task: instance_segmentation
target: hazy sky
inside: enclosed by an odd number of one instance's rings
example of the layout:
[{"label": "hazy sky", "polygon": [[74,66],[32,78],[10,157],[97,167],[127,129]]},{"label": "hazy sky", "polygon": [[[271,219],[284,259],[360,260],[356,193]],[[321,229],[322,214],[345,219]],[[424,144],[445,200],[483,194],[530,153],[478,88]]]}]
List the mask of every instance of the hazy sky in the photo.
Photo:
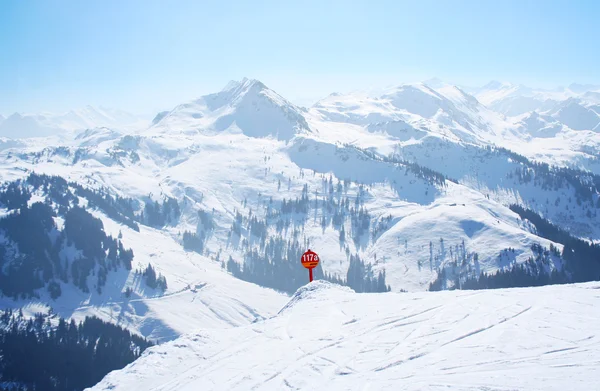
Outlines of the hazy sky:
[{"label": "hazy sky", "polygon": [[438,77],[457,84],[481,85],[492,79],[545,87],[569,84],[573,82],[600,84],[600,1],[518,0],[483,0],[471,1],[425,0],[266,1],[90,0],[1,0],[0,5],[0,113],[7,114],[17,111],[61,111],[90,104],[121,108],[138,112],[154,112],[220,89],[231,79],[257,78],[295,103],[306,104],[333,91],[341,92]]}]

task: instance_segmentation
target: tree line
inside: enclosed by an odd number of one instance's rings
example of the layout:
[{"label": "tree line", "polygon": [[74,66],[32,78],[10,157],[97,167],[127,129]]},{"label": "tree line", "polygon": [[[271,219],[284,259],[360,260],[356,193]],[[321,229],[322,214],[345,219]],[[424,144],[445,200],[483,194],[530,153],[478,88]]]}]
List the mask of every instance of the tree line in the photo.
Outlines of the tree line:
[{"label": "tree line", "polygon": [[86,317],[84,321],[77,324],[74,320],[69,321],[40,313],[28,319],[23,316],[22,311],[7,309],[0,314],[0,376],[5,387],[0,386],[0,390],[23,391],[37,390],[52,391],[79,391],[96,384],[110,371],[121,369],[139,357],[152,343],[144,338],[131,333],[127,330],[94,317]]},{"label": "tree line", "polygon": [[562,258],[566,261],[566,267],[570,275],[571,282],[583,282],[600,280],[600,244],[596,243],[592,243],[575,237],[566,231],[555,225],[532,210],[523,207],[519,205],[514,204],[509,207],[523,219],[529,221],[535,226],[538,235],[554,242],[563,244]]},{"label": "tree line", "polygon": [[[429,290],[432,291],[461,289],[466,290],[492,289],[539,286],[565,283],[570,282],[570,277],[565,268],[561,266],[561,255],[559,249],[552,245],[549,250],[537,244],[533,244],[531,248],[534,255],[528,258],[525,262],[518,264],[513,261],[509,266],[490,273],[482,272],[478,274],[465,274],[462,278],[458,277],[446,268],[440,270],[436,279],[430,283]],[[504,251],[512,251],[508,249]]]},{"label": "tree line", "polygon": [[557,166],[546,163],[532,161],[525,157],[505,148],[494,146],[487,146],[483,148],[488,153],[497,156],[507,156],[516,162],[521,163],[522,167],[516,168],[513,174],[521,183],[531,183],[546,190],[551,189],[556,190],[570,186],[574,189],[576,198],[582,201],[595,202],[600,209],[600,206],[600,175],[574,168]]}]

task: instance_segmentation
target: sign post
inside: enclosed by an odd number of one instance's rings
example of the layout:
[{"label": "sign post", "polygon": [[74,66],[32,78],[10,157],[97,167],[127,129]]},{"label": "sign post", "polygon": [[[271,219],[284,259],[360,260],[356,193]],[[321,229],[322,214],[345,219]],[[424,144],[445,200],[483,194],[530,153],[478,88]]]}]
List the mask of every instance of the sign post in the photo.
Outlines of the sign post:
[{"label": "sign post", "polygon": [[318,265],[319,261],[319,256],[314,252],[309,249],[302,255],[301,260],[301,262],[303,266],[309,270],[309,281],[312,282],[313,280],[313,268],[314,268]]}]

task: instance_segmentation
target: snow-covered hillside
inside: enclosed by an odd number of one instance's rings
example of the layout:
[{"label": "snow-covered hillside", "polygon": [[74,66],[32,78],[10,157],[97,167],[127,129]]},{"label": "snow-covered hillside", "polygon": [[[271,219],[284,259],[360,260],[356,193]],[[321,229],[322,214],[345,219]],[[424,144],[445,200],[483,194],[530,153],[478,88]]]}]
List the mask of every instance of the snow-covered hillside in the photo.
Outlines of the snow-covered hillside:
[{"label": "snow-covered hillside", "polygon": [[[62,284],[62,295],[54,300],[43,290],[39,299],[15,300],[8,298],[0,299],[0,307],[5,308],[25,308],[25,313],[31,316],[37,312],[45,313],[50,309],[61,317],[82,320],[87,316],[95,316],[107,322],[112,322],[157,342],[166,342],[200,327],[221,329],[245,325],[275,314],[288,298],[284,294],[239,280],[222,271],[220,263],[195,253],[184,251],[179,243],[155,229],[144,227],[138,232],[116,223],[101,213],[95,213],[104,222],[106,231],[116,237],[121,231],[124,245],[134,250],[134,269],[144,267],[150,262],[155,266],[157,271],[166,277],[169,287],[164,293],[148,288],[139,276],[127,271],[110,272],[108,281],[101,294],[95,291],[84,293],[69,284]],[[126,288],[130,288],[134,291],[129,298],[124,295]]]},{"label": "snow-covered hillside", "polygon": [[[150,138],[141,138],[130,146],[139,158],[138,163],[104,151],[117,150],[126,138],[103,142],[98,148],[66,150],[66,155],[53,155],[52,151],[19,159],[8,159],[6,170],[20,176],[28,169],[63,176],[80,183],[102,184],[116,193],[143,200],[151,193],[156,200],[165,194],[183,202],[183,215],[176,229],[166,229],[160,234],[172,236],[172,240],[181,241],[180,232],[186,230],[199,232],[198,210],[209,211],[217,227],[206,240],[205,248],[212,253],[220,252],[222,260],[230,256],[242,263],[247,251],[260,244],[260,238],[245,230],[232,236],[231,226],[238,210],[248,223],[251,217],[266,221],[267,237],[298,238],[301,242],[307,240],[322,255],[324,271],[345,278],[350,254],[358,254],[374,266],[375,271],[384,270],[393,289],[424,290],[436,274],[436,268],[451,258],[453,248],[465,242],[467,252],[479,254],[480,260],[476,271],[492,271],[503,265],[496,259],[504,248],[520,248],[515,260],[524,261],[533,254],[530,248],[534,242],[548,247],[550,242],[531,234],[505,205],[487,199],[485,195],[464,185],[448,182],[444,185],[420,176],[401,165],[374,160],[353,147],[346,148],[308,138],[299,138],[287,146],[273,139],[251,138],[241,134],[221,135],[215,136],[197,135],[192,138],[175,139],[166,135]],[[329,208],[344,201],[351,207],[364,208],[368,213],[368,230],[362,231],[352,223],[352,210],[339,211],[340,222]],[[268,215],[279,210],[284,199],[294,200],[302,194],[304,186],[309,197],[308,210],[304,213]],[[125,235],[123,241],[137,254],[136,244]],[[72,165],[75,154],[82,159]],[[284,230],[277,228],[279,224],[290,227]]]},{"label": "snow-covered hillside", "polygon": [[275,316],[251,325],[223,330],[199,329],[174,341],[147,350],[142,357],[122,370],[112,372],[91,390],[242,390],[389,389],[418,390],[591,390],[597,386],[600,349],[598,330],[600,317],[594,309],[600,301],[600,283],[535,288],[463,292],[358,294],[328,283],[315,282],[300,289]]}]

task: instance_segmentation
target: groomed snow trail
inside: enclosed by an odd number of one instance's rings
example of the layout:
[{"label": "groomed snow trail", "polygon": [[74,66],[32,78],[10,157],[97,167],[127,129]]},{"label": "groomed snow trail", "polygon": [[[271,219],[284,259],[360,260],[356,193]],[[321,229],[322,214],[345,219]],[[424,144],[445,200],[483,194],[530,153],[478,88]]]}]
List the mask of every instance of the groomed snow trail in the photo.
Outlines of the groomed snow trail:
[{"label": "groomed snow trail", "polygon": [[154,391],[239,390],[456,390],[593,390],[600,384],[600,283],[593,283],[518,289],[424,293],[357,294],[346,288],[320,281],[316,281],[300,289],[276,316],[250,325],[222,330],[202,330],[147,350],[142,357],[122,370],[111,373],[91,390],[150,390]]}]

